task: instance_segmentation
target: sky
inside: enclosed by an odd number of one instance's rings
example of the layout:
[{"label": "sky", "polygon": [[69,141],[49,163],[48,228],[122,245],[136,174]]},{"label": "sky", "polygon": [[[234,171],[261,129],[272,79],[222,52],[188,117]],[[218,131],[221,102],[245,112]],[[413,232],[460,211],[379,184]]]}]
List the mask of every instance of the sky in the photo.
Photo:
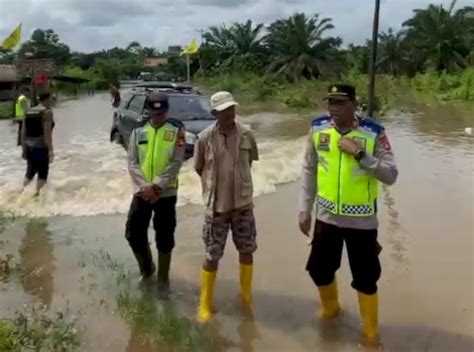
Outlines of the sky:
[{"label": "sky", "polygon": [[[52,29],[59,35],[61,40],[70,46],[72,50],[87,52],[114,47],[125,47],[132,41],[137,41],[146,46],[152,46],[164,51],[169,45],[187,45],[193,38],[200,39],[199,29],[207,29],[211,25],[230,24],[237,21],[242,22],[250,19],[256,23],[268,24],[277,19],[286,18],[297,12],[303,12],[309,15],[317,13],[322,17],[332,17],[335,28],[327,35],[340,36],[346,43],[362,43],[371,36],[374,0],[0,0],[0,42],[21,22],[23,23],[22,41],[27,40],[35,28]],[[452,0],[382,0],[380,26],[382,31],[392,28],[399,29],[403,21],[411,17],[413,9],[427,7],[429,3],[442,4],[448,8]],[[472,4],[471,0],[458,0],[458,8]]]}]

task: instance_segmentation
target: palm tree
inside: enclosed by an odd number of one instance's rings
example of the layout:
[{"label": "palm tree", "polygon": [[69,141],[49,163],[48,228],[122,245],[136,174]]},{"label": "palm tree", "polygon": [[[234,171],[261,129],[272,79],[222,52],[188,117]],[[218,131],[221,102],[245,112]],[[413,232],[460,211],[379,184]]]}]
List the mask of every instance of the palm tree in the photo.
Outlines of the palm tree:
[{"label": "palm tree", "polygon": [[392,28],[389,28],[388,33],[383,32],[379,36],[379,59],[377,63],[377,69],[382,72],[388,74],[397,76],[403,73],[406,65],[407,59],[404,39],[405,37],[405,32],[401,31],[394,33]]},{"label": "palm tree", "polygon": [[231,38],[236,51],[238,54],[257,53],[261,48],[262,39],[260,35],[263,28],[263,24],[259,24],[254,27],[251,20],[249,20],[245,23],[235,23],[230,29]]},{"label": "palm tree", "polygon": [[431,5],[426,9],[418,9],[414,10],[414,17],[403,23],[403,26],[408,28],[407,39],[413,46],[415,54],[424,58],[427,66],[433,67],[438,70],[447,70],[452,71],[467,66],[469,53],[474,43],[474,18],[473,16],[474,8],[467,7],[454,11],[457,0],[453,0],[448,10],[441,5]]},{"label": "palm tree", "polygon": [[234,49],[234,44],[232,41],[232,36],[230,30],[224,25],[220,26],[213,26],[209,28],[208,32],[205,33],[203,37],[205,41],[206,45],[214,48],[222,54],[227,53],[231,53]]},{"label": "palm tree", "polygon": [[132,41],[126,48],[126,52],[127,51],[134,54],[138,54],[142,49],[142,47],[140,43],[136,41]]},{"label": "palm tree", "polygon": [[156,48],[152,47],[142,47],[141,52],[141,56],[146,57],[153,57],[157,55],[158,53]]},{"label": "palm tree", "polygon": [[285,20],[277,20],[268,27],[268,33],[265,37],[265,42],[272,56],[272,62],[268,68],[268,72],[273,72],[288,79],[293,80],[299,77],[304,76],[308,78],[323,75],[330,75],[335,73],[336,69],[335,65],[332,59],[337,48],[342,44],[341,38],[323,37],[326,31],[333,29],[332,19],[328,18],[320,19],[318,14],[308,18],[305,14],[296,14]]},{"label": "palm tree", "polygon": [[[212,53],[214,57],[215,66],[231,67],[236,66],[244,67],[250,69],[255,68],[259,61],[258,56],[262,51],[262,42],[261,33],[263,28],[263,24],[254,25],[249,19],[246,23],[234,23],[229,29],[224,25],[217,27],[210,27],[208,32],[204,34],[205,43],[204,50],[208,55]],[[209,61],[208,57],[205,62]]]}]

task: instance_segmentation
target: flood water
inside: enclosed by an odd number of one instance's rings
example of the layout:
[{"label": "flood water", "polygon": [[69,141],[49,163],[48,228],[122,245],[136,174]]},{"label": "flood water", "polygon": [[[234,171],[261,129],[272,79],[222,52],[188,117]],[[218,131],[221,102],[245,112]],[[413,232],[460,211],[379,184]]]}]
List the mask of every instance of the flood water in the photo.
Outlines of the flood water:
[{"label": "flood water", "polygon": [[[54,133],[56,158],[51,168],[51,181],[43,195],[33,201],[33,189],[20,192],[25,166],[15,142],[15,127],[4,121],[0,122],[0,209],[16,216],[16,220],[0,237],[0,255],[13,254],[24,274],[5,283],[0,283],[0,317],[9,317],[25,303],[42,303],[52,312],[66,310],[76,317],[81,333],[81,351],[110,351],[143,352],[181,350],[179,346],[158,347],[149,341],[146,329],[135,321],[130,321],[127,308],[134,307],[126,293],[147,304],[157,299],[154,294],[142,296],[132,281],[138,273],[133,257],[124,238],[124,224],[132,190],[126,167],[125,153],[122,147],[107,142],[112,112],[107,94],[63,103],[55,109],[56,127]],[[474,137],[464,135],[464,128],[474,126],[474,109],[472,105],[423,103],[414,101],[390,112],[383,122],[396,155],[400,174],[397,184],[390,188],[384,187],[380,196],[380,232],[383,272],[380,282],[380,318],[383,343],[386,351],[472,351],[474,340],[473,293]],[[216,314],[209,327],[213,343],[212,351],[353,351],[358,341],[360,329],[356,292],[350,288],[350,274],[345,260],[339,276],[341,301],[345,314],[337,321],[321,325],[314,316],[320,302],[316,290],[304,269],[309,247],[297,228],[298,177],[311,116],[260,113],[240,118],[256,133],[261,155],[253,170],[259,247],[255,261],[253,317],[243,316],[237,303],[238,287],[238,259],[230,241],[219,271],[215,294]],[[199,268],[204,255],[200,235],[203,209],[200,205],[200,183],[188,162],[180,175],[179,217],[172,271],[172,296],[165,306],[192,320],[199,293]],[[117,279],[117,272],[128,272],[127,278]]]}]

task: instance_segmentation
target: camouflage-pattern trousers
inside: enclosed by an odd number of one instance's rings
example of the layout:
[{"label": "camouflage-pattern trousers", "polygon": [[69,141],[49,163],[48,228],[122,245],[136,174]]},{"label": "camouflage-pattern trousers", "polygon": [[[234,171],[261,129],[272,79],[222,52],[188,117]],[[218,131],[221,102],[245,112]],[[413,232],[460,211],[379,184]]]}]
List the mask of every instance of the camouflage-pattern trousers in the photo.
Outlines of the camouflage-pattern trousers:
[{"label": "camouflage-pattern trousers", "polygon": [[246,209],[244,210],[237,210],[225,213],[215,213],[211,215],[206,214],[203,229],[203,238],[205,246],[207,260],[212,261],[219,261],[223,256],[229,230],[231,230],[234,244],[238,252],[242,254],[251,254],[255,252],[257,248],[256,237],[256,226],[253,209]]}]

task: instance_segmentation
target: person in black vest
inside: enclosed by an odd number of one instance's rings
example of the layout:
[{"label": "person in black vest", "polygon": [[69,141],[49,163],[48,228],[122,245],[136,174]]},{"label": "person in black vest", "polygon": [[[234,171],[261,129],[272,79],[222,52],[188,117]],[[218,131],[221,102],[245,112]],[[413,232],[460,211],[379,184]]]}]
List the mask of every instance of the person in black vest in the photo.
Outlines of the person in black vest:
[{"label": "person in black vest", "polygon": [[29,184],[37,174],[36,197],[43,188],[47,181],[49,170],[49,165],[53,160],[54,156],[52,132],[54,124],[53,112],[51,108],[53,101],[50,93],[44,93],[39,96],[39,105],[27,111],[22,128],[22,136],[21,141],[23,152],[23,157],[27,162],[27,169],[24,182],[25,187]]}]

